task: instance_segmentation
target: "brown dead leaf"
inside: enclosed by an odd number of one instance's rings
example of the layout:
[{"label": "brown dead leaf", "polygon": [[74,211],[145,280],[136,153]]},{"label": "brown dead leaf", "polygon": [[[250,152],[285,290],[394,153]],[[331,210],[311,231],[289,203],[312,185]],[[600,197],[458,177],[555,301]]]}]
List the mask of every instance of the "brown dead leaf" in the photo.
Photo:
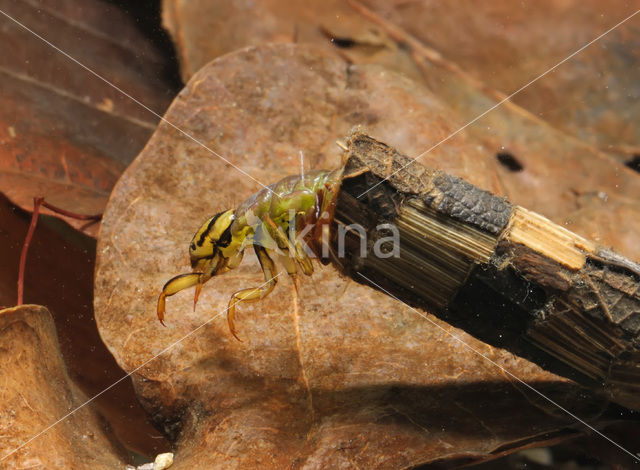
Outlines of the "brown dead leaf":
[{"label": "brown dead leaf", "polygon": [[46,431],[27,445],[19,448],[54,422],[85,402],[86,398],[68,376],[60,351],[52,317],[45,307],[34,305],[0,309],[0,343],[2,347],[0,358],[0,373],[3,379],[0,395],[1,410],[0,415],[0,467],[5,468],[44,468],[105,469],[124,468],[125,453],[114,440],[107,426],[91,404],[81,408],[56,426]]},{"label": "brown dead leaf", "polygon": [[164,25],[172,37],[178,55],[183,81],[188,81],[202,66],[219,56],[249,46],[255,46],[267,43],[290,43],[311,44],[327,52],[357,64],[380,64],[417,80],[421,80],[421,71],[409,53],[382,29],[358,13],[345,0],[312,0],[304,2],[290,2],[278,0],[266,0],[248,6],[240,2],[197,0],[186,2],[163,0],[162,16]]},{"label": "brown dead leaf", "polygon": [[269,43],[298,43],[313,44],[333,54],[340,47],[343,54],[354,55],[354,45],[357,62],[369,61],[380,62],[379,55],[387,56],[388,50],[396,50],[395,44],[377,28],[372,28],[370,23],[357,15],[347,2],[340,0],[293,2],[270,0],[253,3],[250,7],[247,3],[203,0],[184,2],[173,0],[162,0],[163,24],[173,38],[179,58],[183,80],[187,82],[198,70],[212,59],[241,48]]},{"label": "brown dead leaf", "polygon": [[[272,295],[260,303],[241,306],[237,322],[243,342],[237,342],[228,332],[223,312],[232,291],[262,282],[258,265],[249,254],[241,267],[206,285],[195,313],[190,291],[168,299],[168,328],[162,328],[156,318],[156,299],[165,280],[188,269],[187,245],[194,231],[209,215],[238,204],[261,186],[167,125],[161,124],[149,143],[115,187],[103,221],[95,283],[95,313],[101,335],[119,363],[127,371],[146,364],[132,376],[145,407],[177,442],[176,468],[332,468],[354,466],[365,468],[404,468],[433,461],[478,461],[565,433],[569,418],[508,380],[500,370],[391,297],[340,277],[332,267],[317,270],[312,279],[303,279],[299,298],[285,275]],[[353,66],[315,49],[285,44],[247,49],[216,60],[196,74],[169,109],[167,118],[264,184],[299,171],[299,151],[303,151],[307,168],[331,168],[340,165],[340,149],[333,143],[356,124],[365,124],[370,134],[413,156],[462,126],[465,120],[434,94],[407,79],[376,66]],[[465,131],[429,155],[429,162],[490,189],[499,190],[506,178],[493,154],[500,136]],[[593,399],[585,398],[574,385],[502,350],[495,349],[430,316],[432,320],[585,419],[596,417]],[[561,141],[568,160],[586,153],[583,146],[542,124],[514,119],[522,133],[509,137],[538,141],[537,154],[553,158],[553,144]],[[591,153],[592,178],[614,194],[603,168],[610,161]],[[529,179],[540,180],[532,163]],[[543,137],[552,132],[551,144],[546,147]],[[561,202],[557,214],[572,207]]]},{"label": "brown dead leaf", "polygon": [[[95,240],[78,232],[64,222],[54,217],[41,215],[31,243],[26,265],[25,288],[25,299],[27,303],[45,305],[53,317],[60,345],[60,352],[65,361],[69,376],[85,395],[93,396],[104,390],[125,375],[100,339],[93,316],[93,273],[95,261]],[[147,417],[138,404],[130,380],[125,380],[97,398],[94,402],[98,411],[108,420],[116,436],[125,447],[143,455],[152,456],[168,449],[168,444],[150,424]],[[0,193],[0,302],[0,307],[15,305],[20,252],[29,224],[30,215],[12,204]],[[56,420],[52,416],[47,425]],[[8,376],[7,385],[13,380]]]},{"label": "brown dead leaf", "polygon": [[[0,118],[0,190],[25,209],[31,210],[33,196],[44,196],[50,203],[77,213],[94,214],[102,212],[110,191],[122,171],[143,146],[156,126],[157,118],[5,16],[0,16],[0,41],[3,45],[0,61],[0,81],[3,91],[0,103],[3,112]],[[166,93],[172,87],[163,76],[163,59],[144,36],[138,31],[133,19],[106,2],[78,2],[66,0],[29,1],[17,2],[1,0],[0,9],[86,66],[158,112],[163,112],[174,93]],[[73,226],[82,227],[87,223],[68,219]],[[98,227],[94,224],[88,231],[94,236]]]},{"label": "brown dead leaf", "polygon": [[[603,2],[596,0],[540,1],[532,3],[497,1],[480,5],[472,0],[460,0],[453,2],[418,2],[363,0],[363,4],[398,27],[415,37],[488,87],[508,96],[638,10],[638,4],[622,1]],[[636,16],[618,27],[513,98],[513,102],[537,117],[589,144],[616,156],[623,162],[640,152],[640,130],[636,124],[640,119],[640,74],[637,67],[640,47],[640,16]]]},{"label": "brown dead leaf", "polygon": [[[271,0],[250,6],[244,3],[163,0],[163,22],[174,39],[180,58],[183,77],[187,79],[213,58],[243,47],[271,42],[293,42],[313,44],[358,64],[377,63],[416,79],[434,84],[434,77],[424,76],[415,61],[425,58],[445,66],[449,73],[441,80],[448,81],[460,74],[477,84],[480,93],[504,97],[514,92],[635,12],[636,5],[628,2],[616,1],[605,4],[597,0],[542,1],[531,4],[503,1],[480,5],[470,0],[450,2],[420,2],[365,0],[310,1],[298,4],[279,0]],[[636,67],[640,45],[640,29],[635,16],[514,97],[512,101],[553,126],[625,162],[640,153],[640,132],[635,124],[640,120],[640,106],[636,98],[640,95],[640,77]],[[451,103],[466,106],[464,97],[453,94],[440,97]],[[410,43],[415,40],[422,46],[419,54]],[[398,30],[398,35],[390,31],[389,26]]]},{"label": "brown dead leaf", "polygon": [[[629,98],[637,95],[640,82],[634,57],[639,36],[636,18],[621,26],[515,97],[485,115],[498,102],[633,12],[633,5],[617,2],[605,7],[598,1],[545,2],[545,6],[500,1],[480,8],[472,2],[308,2],[298,8],[290,8],[289,3],[272,0],[255,9],[225,2],[178,2],[164,0],[163,19],[179,51],[183,76],[188,77],[214,57],[248,45],[279,40],[312,43],[355,64],[377,63],[415,79],[458,113],[447,133],[438,133],[416,145],[404,145],[403,150],[409,155],[416,155],[437,146],[419,160],[426,165],[464,174],[477,185],[506,196],[516,203],[538,212],[580,234],[619,251],[633,259],[640,260],[640,246],[633,240],[640,229],[640,177],[620,163],[639,151],[640,136],[632,123],[639,121],[640,108]],[[465,130],[481,147],[482,160],[458,153],[457,137],[449,135],[473,121]],[[512,173],[487,157],[505,153],[523,165],[524,171]],[[387,121],[392,135],[409,134],[414,131]],[[285,40],[286,31],[304,31]],[[379,98],[374,88],[370,106]],[[602,119],[612,124],[603,127]]]}]

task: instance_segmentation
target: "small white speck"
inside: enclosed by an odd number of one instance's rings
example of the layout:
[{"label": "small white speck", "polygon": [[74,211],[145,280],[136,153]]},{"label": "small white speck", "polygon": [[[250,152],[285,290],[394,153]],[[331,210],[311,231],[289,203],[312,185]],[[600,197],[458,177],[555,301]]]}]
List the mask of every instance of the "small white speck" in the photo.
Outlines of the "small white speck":
[{"label": "small white speck", "polygon": [[155,459],[153,469],[156,470],[163,470],[169,468],[173,463],[173,453],[163,453],[157,455]]}]

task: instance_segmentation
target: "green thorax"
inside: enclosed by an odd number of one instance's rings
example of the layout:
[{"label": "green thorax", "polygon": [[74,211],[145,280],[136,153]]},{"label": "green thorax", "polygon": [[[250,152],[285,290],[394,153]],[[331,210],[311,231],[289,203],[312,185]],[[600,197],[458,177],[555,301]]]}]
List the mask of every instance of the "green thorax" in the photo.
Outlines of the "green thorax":
[{"label": "green thorax", "polygon": [[257,227],[263,219],[265,214],[286,231],[291,214],[301,214],[307,218],[315,213],[321,214],[328,207],[335,197],[342,172],[341,170],[316,170],[308,173],[303,176],[299,175],[288,176],[279,181],[264,188],[240,204],[234,213],[235,219],[231,227],[232,237],[252,238]]}]

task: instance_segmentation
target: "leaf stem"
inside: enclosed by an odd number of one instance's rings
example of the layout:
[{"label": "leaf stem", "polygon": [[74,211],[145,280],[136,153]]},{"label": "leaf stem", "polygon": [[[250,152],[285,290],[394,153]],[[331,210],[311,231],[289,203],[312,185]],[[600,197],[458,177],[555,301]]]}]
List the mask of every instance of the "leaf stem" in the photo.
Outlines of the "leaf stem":
[{"label": "leaf stem", "polygon": [[41,206],[45,207],[55,212],[65,216],[81,220],[100,220],[103,214],[90,215],[78,214],[55,206],[45,201],[44,197],[34,197],[34,207],[29,228],[22,248],[19,265],[19,270],[17,286],[17,306],[23,305],[24,277],[27,253],[36,227]]},{"label": "leaf stem", "polygon": [[17,305],[20,306],[23,302],[24,280],[24,274],[27,254],[30,243],[37,224],[39,210],[41,205],[44,201],[44,197],[34,197],[34,207],[29,228],[22,249],[20,258],[18,279],[17,292]]},{"label": "leaf stem", "polygon": [[87,215],[75,213],[58,207],[51,204],[45,201],[43,197],[42,200],[41,205],[53,211],[62,215],[80,220],[101,220],[102,214]]}]

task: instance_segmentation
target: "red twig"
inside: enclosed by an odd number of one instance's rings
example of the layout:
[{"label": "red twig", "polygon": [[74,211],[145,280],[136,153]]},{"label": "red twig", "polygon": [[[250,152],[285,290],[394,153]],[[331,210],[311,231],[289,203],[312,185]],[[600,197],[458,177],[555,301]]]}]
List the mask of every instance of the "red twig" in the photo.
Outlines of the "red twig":
[{"label": "red twig", "polygon": [[62,215],[81,220],[99,220],[102,218],[102,214],[89,215],[79,214],[65,210],[66,209],[59,208],[45,201],[44,202],[44,198],[40,198],[42,199],[41,205],[53,211]]},{"label": "red twig", "polygon": [[27,253],[37,223],[40,206],[44,201],[44,197],[34,197],[34,209],[32,215],[30,224],[21,253],[19,267],[17,299],[17,305],[20,306],[23,302],[24,279],[24,275]]},{"label": "red twig", "polygon": [[100,220],[103,214],[89,215],[77,214],[55,206],[46,202],[43,197],[34,197],[34,207],[29,228],[22,249],[20,258],[17,291],[17,306],[22,305],[23,301],[24,281],[24,275],[27,255],[30,243],[34,233],[37,223],[40,206],[45,207],[55,212],[65,216],[81,220]]}]

